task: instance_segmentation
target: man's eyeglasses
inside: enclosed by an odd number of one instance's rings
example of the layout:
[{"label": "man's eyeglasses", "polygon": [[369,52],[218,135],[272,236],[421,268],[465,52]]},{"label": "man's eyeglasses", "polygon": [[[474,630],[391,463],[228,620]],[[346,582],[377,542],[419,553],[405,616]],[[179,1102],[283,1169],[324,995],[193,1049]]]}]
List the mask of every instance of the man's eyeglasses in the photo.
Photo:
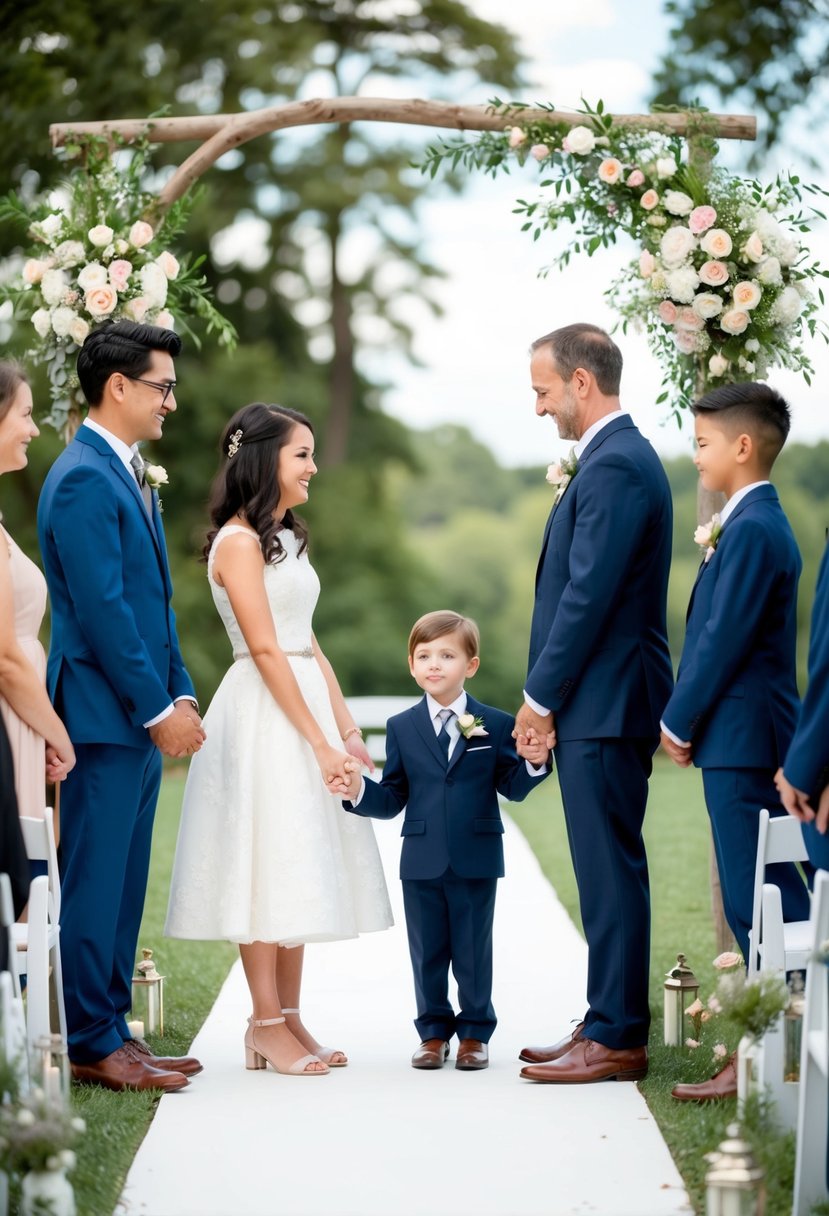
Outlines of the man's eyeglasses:
[{"label": "man's eyeglasses", "polygon": [[127,373],[121,373],[127,378],[135,382],[141,383],[157,389],[162,393],[161,406],[164,406],[177,384],[177,381],[169,381],[161,383],[151,381],[138,377],[132,376]]}]

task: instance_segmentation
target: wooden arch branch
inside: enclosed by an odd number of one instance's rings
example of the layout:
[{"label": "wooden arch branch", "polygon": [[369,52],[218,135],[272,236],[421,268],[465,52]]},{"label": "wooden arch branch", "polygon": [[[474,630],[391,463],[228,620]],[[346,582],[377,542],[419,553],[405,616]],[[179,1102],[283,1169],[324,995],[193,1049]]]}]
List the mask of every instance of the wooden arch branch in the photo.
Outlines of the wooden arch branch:
[{"label": "wooden arch branch", "polygon": [[[91,135],[110,136],[117,134],[128,141],[148,133],[154,142],[205,141],[180,165],[159,195],[158,207],[163,213],[226,152],[265,133],[298,126],[366,121],[379,121],[463,130],[499,130],[525,119],[562,123],[573,126],[586,122],[584,114],[525,108],[497,114],[490,106],[465,106],[415,99],[393,99],[346,97],[301,101],[241,114],[54,124],[49,128],[53,147],[61,146],[74,136]],[[751,116],[705,114],[705,131],[715,138],[752,140],[756,138],[756,119]],[[682,135],[691,134],[691,121],[687,113],[668,113],[652,115],[614,115],[620,124]]]}]

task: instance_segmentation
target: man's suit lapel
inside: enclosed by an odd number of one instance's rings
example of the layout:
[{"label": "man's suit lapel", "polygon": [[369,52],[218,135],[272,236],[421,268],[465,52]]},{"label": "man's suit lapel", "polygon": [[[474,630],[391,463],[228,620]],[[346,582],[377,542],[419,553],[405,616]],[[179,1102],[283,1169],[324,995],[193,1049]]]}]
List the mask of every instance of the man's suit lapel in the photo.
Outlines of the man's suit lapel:
[{"label": "man's suit lapel", "polygon": [[629,429],[638,430],[629,414],[620,413],[604,426],[590,441],[579,458],[580,467],[609,439],[620,430]]},{"label": "man's suit lapel", "polygon": [[416,730],[431,753],[442,767],[446,767],[447,761],[446,756],[437,741],[436,734],[425,697],[415,706],[412,712],[412,720]]},{"label": "man's suit lapel", "polygon": [[127,487],[133,501],[151,535],[166,584],[168,580],[166,551],[160,540],[161,531],[160,522],[157,517],[157,499],[153,494],[153,517],[148,513],[136,478],[127,468],[102,436],[88,427],[81,427],[76,434],[75,441],[90,445],[107,463],[114,477]]}]

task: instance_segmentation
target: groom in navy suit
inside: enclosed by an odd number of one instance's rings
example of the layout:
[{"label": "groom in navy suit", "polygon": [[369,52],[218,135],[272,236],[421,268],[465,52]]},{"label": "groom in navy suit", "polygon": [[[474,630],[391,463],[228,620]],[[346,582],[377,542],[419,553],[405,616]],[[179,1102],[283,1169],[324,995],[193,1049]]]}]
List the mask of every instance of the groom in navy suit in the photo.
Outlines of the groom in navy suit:
[{"label": "groom in navy suit", "polygon": [[70,1057],[74,1079],[112,1089],[180,1089],[201,1066],[192,1058],[154,1057],[143,1040],[132,1040],[125,1019],[131,1005],[131,980],[148,874],[152,828],[161,775],[161,755],[184,756],[198,750],[204,737],[191,683],[182,661],[171,604],[172,589],[157,495],[147,483],[137,443],[160,438],[166,417],[175,410],[173,357],[180,352],[180,339],[170,330],[122,321],[101,326],[88,336],[78,357],[78,375],[90,414],[47,475],[38,508],[39,537],[51,602],[52,632],[47,678],[50,694],[75,746],[78,764],[63,785],[61,800],[62,956]]},{"label": "groom in navy suit", "polygon": [[659,741],[659,715],[673,685],[666,631],[666,595],[671,553],[672,505],[667,479],[658,457],[619,404],[622,353],[604,330],[589,324],[573,324],[542,337],[532,344],[531,374],[537,414],[553,418],[561,438],[576,441],[569,473],[563,478],[546,527],[537,574],[525,700],[515,720],[518,742],[534,736],[556,740],[555,754],[588,949],[587,1012],[571,1034],[550,1047],[524,1047],[522,1077],[538,1082],[565,1083],[640,1079],[647,1071],[650,908],[647,862],[642,832],[653,754]]}]

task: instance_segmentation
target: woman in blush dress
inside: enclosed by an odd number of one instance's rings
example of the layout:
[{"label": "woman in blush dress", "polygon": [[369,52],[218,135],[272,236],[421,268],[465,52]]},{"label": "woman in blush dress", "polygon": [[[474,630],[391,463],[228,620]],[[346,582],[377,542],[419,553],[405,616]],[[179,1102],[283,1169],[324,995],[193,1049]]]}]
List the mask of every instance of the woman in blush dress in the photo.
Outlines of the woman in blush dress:
[{"label": "woman in blush dress", "polygon": [[[0,708],[8,734],[14,766],[19,815],[42,819],[45,813],[45,781],[60,782],[75,765],[75,755],[67,731],[49,701],[45,685],[46,659],[38,636],[47,603],[46,582],[39,568],[23,552],[0,524]],[[14,362],[0,362],[0,475],[26,467],[28,443],[40,433],[32,417],[32,393],[24,373]]]},{"label": "woman in blush dress", "polygon": [[373,767],[331,667],[312,633],[312,619],[320,584],[308,558],[307,530],[293,510],[308,500],[310,479],[315,475],[313,430],[304,415],[281,407],[253,403],[239,411],[228,424],[222,442],[224,461],[210,497],[213,528],[206,546],[209,586],[232,645],[234,659],[205,717],[206,742],[191,764],[186,787],[165,932],[179,938],[225,939],[238,943],[254,1009],[245,1035],[246,1067],[317,1077],[348,1062],[343,1052],[321,1047],[300,1020],[299,1001],[304,943],[343,939],[390,926],[392,919],[382,866],[368,819],[342,815],[339,799],[346,795],[348,772],[360,762]]}]

